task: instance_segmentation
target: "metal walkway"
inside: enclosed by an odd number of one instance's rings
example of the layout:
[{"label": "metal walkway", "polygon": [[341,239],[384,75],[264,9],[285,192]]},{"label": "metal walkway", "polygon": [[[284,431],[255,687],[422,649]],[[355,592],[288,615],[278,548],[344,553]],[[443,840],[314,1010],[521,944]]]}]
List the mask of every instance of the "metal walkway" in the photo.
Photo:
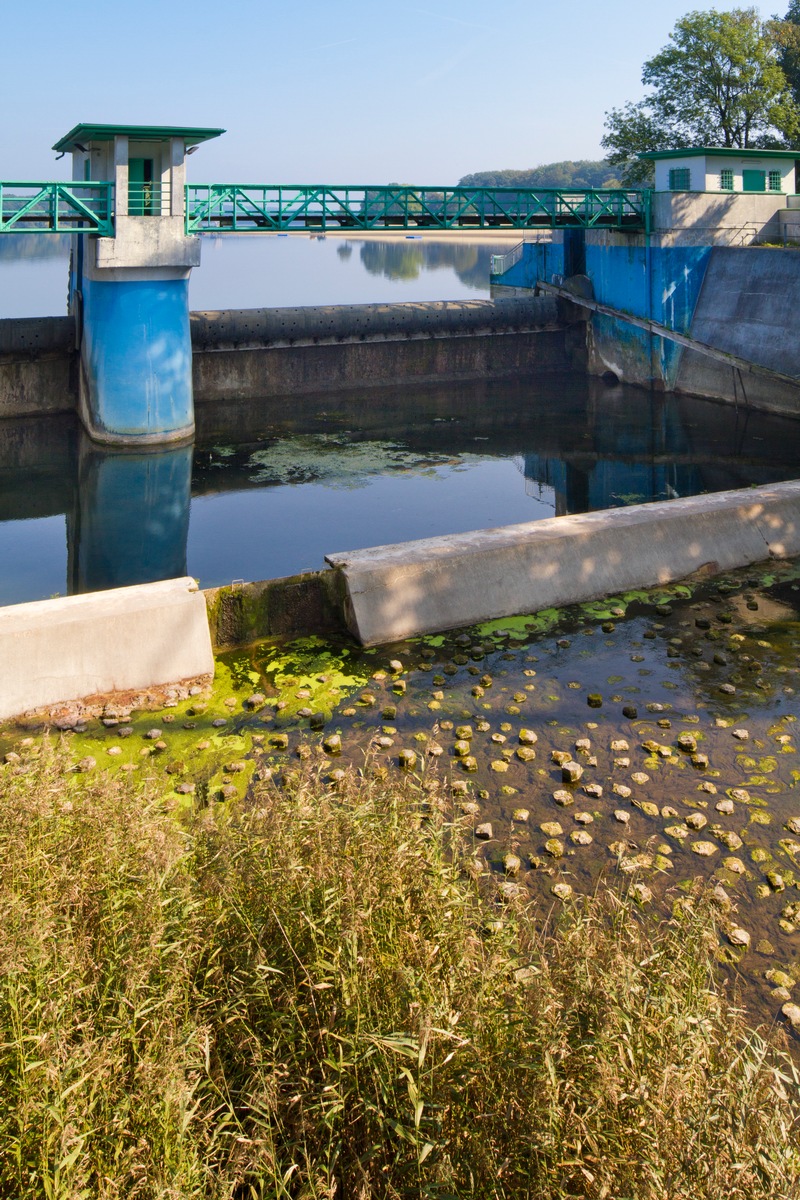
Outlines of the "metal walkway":
[{"label": "metal walkway", "polygon": [[[186,233],[400,230],[607,228],[637,232],[650,230],[651,193],[647,190],[605,189],[580,190],[501,188],[246,185],[194,184],[186,186]],[[0,182],[0,233],[91,233],[103,236],[114,236],[114,187],[111,182]],[[144,218],[161,214],[148,208]]]},{"label": "metal walkway", "polygon": [[193,185],[187,186],[187,232],[214,232],[256,230],[290,231],[294,229],[363,231],[368,230],[515,229],[567,227],[600,227],[641,230],[649,228],[650,192],[613,189],[570,191],[557,189],[376,187]]}]

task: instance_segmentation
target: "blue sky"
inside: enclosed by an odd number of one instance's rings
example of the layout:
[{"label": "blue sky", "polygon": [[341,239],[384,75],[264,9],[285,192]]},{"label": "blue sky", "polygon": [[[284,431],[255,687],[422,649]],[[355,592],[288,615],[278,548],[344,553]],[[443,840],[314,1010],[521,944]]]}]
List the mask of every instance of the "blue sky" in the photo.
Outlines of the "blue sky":
[{"label": "blue sky", "polygon": [[[79,121],[223,126],[229,131],[190,159],[190,177],[195,182],[337,183],[451,183],[472,170],[532,166],[557,159],[599,157],[605,110],[641,96],[640,65],[663,46],[676,20],[690,9],[712,6],[663,0],[657,4],[617,0],[507,0],[493,5],[485,0],[424,0],[396,5],[374,0],[235,0],[133,0],[84,0],[76,6],[57,0],[37,0],[36,5],[5,4],[0,52],[0,96],[5,117],[0,152],[0,179],[66,178],[68,159],[56,164],[49,146]],[[718,11],[738,7],[720,0]]]}]

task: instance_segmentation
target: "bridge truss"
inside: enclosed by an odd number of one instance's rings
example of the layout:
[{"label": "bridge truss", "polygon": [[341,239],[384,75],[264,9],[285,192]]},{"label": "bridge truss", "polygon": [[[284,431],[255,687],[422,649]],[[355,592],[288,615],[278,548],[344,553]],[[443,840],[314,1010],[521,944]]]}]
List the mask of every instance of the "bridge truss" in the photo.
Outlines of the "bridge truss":
[{"label": "bridge truss", "polygon": [[0,182],[0,233],[53,233],[76,232],[113,236],[113,185],[108,182],[89,182]]},{"label": "bridge truss", "polygon": [[522,229],[568,227],[650,230],[650,192],[645,190],[601,189],[439,188],[347,186],[229,185],[187,185],[186,226],[188,233],[256,231],[327,230],[367,231],[378,230]]},{"label": "bridge truss", "polygon": [[[416,230],[578,228],[607,228],[637,232],[650,230],[650,191],[629,189],[591,189],[581,190],[508,188],[408,187],[191,184],[186,187],[186,234],[248,232]],[[0,182],[0,233],[75,233],[114,236],[114,186],[111,182]],[[155,211],[138,214],[146,217],[159,214]]]}]

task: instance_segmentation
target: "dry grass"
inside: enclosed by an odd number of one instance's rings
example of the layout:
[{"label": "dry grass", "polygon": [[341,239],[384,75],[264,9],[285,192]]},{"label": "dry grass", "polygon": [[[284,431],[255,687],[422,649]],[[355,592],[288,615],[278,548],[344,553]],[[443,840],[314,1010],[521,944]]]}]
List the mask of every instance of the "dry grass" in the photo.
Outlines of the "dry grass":
[{"label": "dry grass", "polygon": [[710,962],[713,915],[700,899],[681,920],[657,927],[610,894],[571,908],[546,930],[521,900],[492,901],[470,875],[470,849],[430,795],[425,804],[411,785],[352,779],[335,793],[310,775],[290,792],[263,784],[250,807],[224,819],[208,810],[180,826],[165,809],[155,785],[137,791],[128,780],[72,776],[58,753],[46,749],[39,759],[0,773],[0,1196],[38,1198],[288,1198],[453,1197],[618,1200],[790,1200],[800,1193],[797,1083],[787,1063],[746,1028],[743,1018],[714,987]]}]

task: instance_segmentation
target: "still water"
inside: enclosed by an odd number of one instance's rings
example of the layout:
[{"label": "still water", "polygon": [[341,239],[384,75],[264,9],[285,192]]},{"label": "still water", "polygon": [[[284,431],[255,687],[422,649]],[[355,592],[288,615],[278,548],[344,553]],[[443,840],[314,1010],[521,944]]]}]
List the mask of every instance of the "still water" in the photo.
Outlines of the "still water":
[{"label": "still water", "polygon": [[323,567],[325,554],[405,540],[792,478],[796,473],[800,427],[788,420],[762,414],[736,414],[729,408],[686,398],[668,398],[567,374],[519,380],[301,397],[281,416],[273,402],[199,406],[195,446],[150,454],[110,453],[90,443],[74,418],[0,422],[0,602],[4,604],[191,573],[205,586],[274,577]]},{"label": "still water", "polygon": [[[90,443],[73,417],[0,422],[0,605],[191,573],[205,586],[274,577],[322,567],[327,553],[790,478],[796,474],[799,425],[777,417],[740,413],[706,402],[664,397],[566,374],[509,381],[339,393],[241,405],[198,405],[195,446],[152,454],[110,453]],[[489,294],[489,256],[510,244],[501,239],[396,237],[361,239],[244,235],[204,239],[203,266],[192,274],[190,298],[193,309],[464,298]],[[17,236],[0,239],[0,316],[27,316],[65,312],[68,239]]]},{"label": "still water", "polygon": [[[457,300],[489,295],[489,258],[521,240],[519,234],[490,238],[400,236],[366,239],[288,235],[230,235],[202,237],[202,267],[193,271],[190,281],[190,303],[192,310],[435,300]],[[0,239],[0,318],[30,316],[62,315],[66,312],[69,240],[66,236],[8,235]]]}]

